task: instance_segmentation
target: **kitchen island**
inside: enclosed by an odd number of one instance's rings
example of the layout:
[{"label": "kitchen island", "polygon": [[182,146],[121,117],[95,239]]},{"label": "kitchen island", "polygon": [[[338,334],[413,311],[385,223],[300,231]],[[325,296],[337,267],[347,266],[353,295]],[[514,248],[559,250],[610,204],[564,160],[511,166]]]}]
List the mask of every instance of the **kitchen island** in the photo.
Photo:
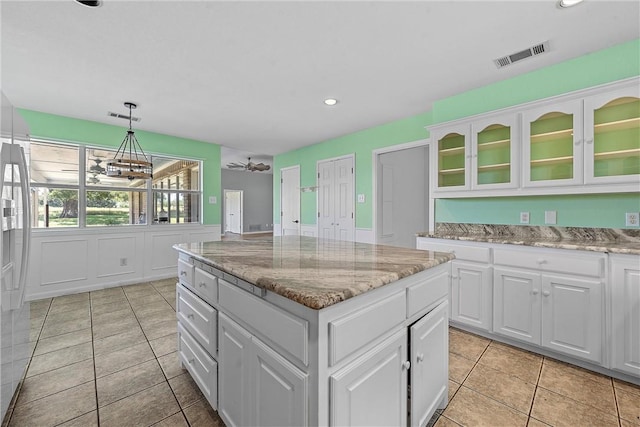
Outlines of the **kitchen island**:
[{"label": "kitchen island", "polygon": [[179,255],[179,281],[176,291],[180,359],[208,400],[228,426],[255,425],[425,425],[436,409],[446,406],[448,386],[448,295],[451,254],[360,243],[291,236],[257,240],[209,242],[176,245]]}]

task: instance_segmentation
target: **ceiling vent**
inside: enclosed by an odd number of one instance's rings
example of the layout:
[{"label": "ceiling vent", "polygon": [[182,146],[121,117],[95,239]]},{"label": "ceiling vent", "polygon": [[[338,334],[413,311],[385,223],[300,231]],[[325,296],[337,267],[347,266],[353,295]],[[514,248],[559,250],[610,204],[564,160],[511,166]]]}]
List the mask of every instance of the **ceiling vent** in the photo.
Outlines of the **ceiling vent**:
[{"label": "ceiling vent", "polygon": [[[129,120],[129,115],[120,114],[120,113],[109,112],[107,113],[109,117],[113,117],[121,119]],[[138,117],[131,116],[131,120],[135,122],[138,122],[142,119]]]},{"label": "ceiling vent", "polygon": [[501,68],[512,64],[530,57],[536,56],[549,51],[549,42],[545,40],[545,42],[538,44],[524,50],[493,60],[497,68]]}]

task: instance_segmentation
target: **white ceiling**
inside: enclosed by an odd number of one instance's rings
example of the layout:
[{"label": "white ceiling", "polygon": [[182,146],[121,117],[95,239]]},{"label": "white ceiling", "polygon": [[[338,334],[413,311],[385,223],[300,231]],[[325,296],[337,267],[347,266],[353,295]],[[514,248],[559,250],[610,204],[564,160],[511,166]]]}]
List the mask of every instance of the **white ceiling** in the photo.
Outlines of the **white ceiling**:
[{"label": "white ceiling", "polygon": [[[211,142],[256,155],[272,155],[428,111],[433,101],[640,37],[640,1],[587,0],[574,8],[559,9],[555,0],[519,1],[334,1],[316,2],[294,1],[128,1],[106,0],[100,8],[90,9],[71,0],[27,1],[1,0],[2,90],[17,107],[124,126],[126,121],[107,117],[107,110],[127,114],[122,102],[131,101],[140,105],[133,113],[143,119],[134,128]],[[492,59],[513,53],[549,39],[550,52],[497,70]],[[334,108],[322,104],[325,97],[340,99]]]}]

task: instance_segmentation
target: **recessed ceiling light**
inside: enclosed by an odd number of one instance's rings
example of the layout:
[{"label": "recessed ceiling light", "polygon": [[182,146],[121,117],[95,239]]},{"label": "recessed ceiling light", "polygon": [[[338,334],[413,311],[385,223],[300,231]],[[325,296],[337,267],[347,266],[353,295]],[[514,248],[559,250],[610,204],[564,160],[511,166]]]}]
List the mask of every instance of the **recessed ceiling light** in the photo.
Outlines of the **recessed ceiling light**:
[{"label": "recessed ceiling light", "polygon": [[566,8],[574,6],[582,2],[584,0],[559,0],[558,2],[558,6],[561,8]]},{"label": "recessed ceiling light", "polygon": [[329,106],[331,106],[336,105],[338,101],[336,99],[332,98],[328,98],[324,100],[324,103]]},{"label": "recessed ceiling light", "polygon": [[92,8],[96,8],[101,6],[102,4],[102,0],[74,0],[78,3],[85,6]]}]

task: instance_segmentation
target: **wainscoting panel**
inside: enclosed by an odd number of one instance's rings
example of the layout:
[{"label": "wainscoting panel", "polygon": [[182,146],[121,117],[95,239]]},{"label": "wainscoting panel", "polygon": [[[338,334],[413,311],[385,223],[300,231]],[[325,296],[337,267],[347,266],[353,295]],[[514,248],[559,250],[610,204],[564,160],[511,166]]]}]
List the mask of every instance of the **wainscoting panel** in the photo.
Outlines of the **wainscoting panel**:
[{"label": "wainscoting panel", "polygon": [[[75,240],[47,241],[41,243],[39,260],[40,259],[42,267],[38,269],[41,275],[41,285],[46,286],[67,282],[74,282],[88,279],[88,241],[81,239]],[[33,272],[33,263],[30,269]]]},{"label": "wainscoting panel", "polygon": [[137,250],[143,246],[138,242],[136,236],[124,237],[101,237],[97,238],[97,249],[98,253],[97,260],[97,277],[104,277],[120,275],[132,274],[136,273],[137,267],[141,262],[141,257],[142,251]]}]

